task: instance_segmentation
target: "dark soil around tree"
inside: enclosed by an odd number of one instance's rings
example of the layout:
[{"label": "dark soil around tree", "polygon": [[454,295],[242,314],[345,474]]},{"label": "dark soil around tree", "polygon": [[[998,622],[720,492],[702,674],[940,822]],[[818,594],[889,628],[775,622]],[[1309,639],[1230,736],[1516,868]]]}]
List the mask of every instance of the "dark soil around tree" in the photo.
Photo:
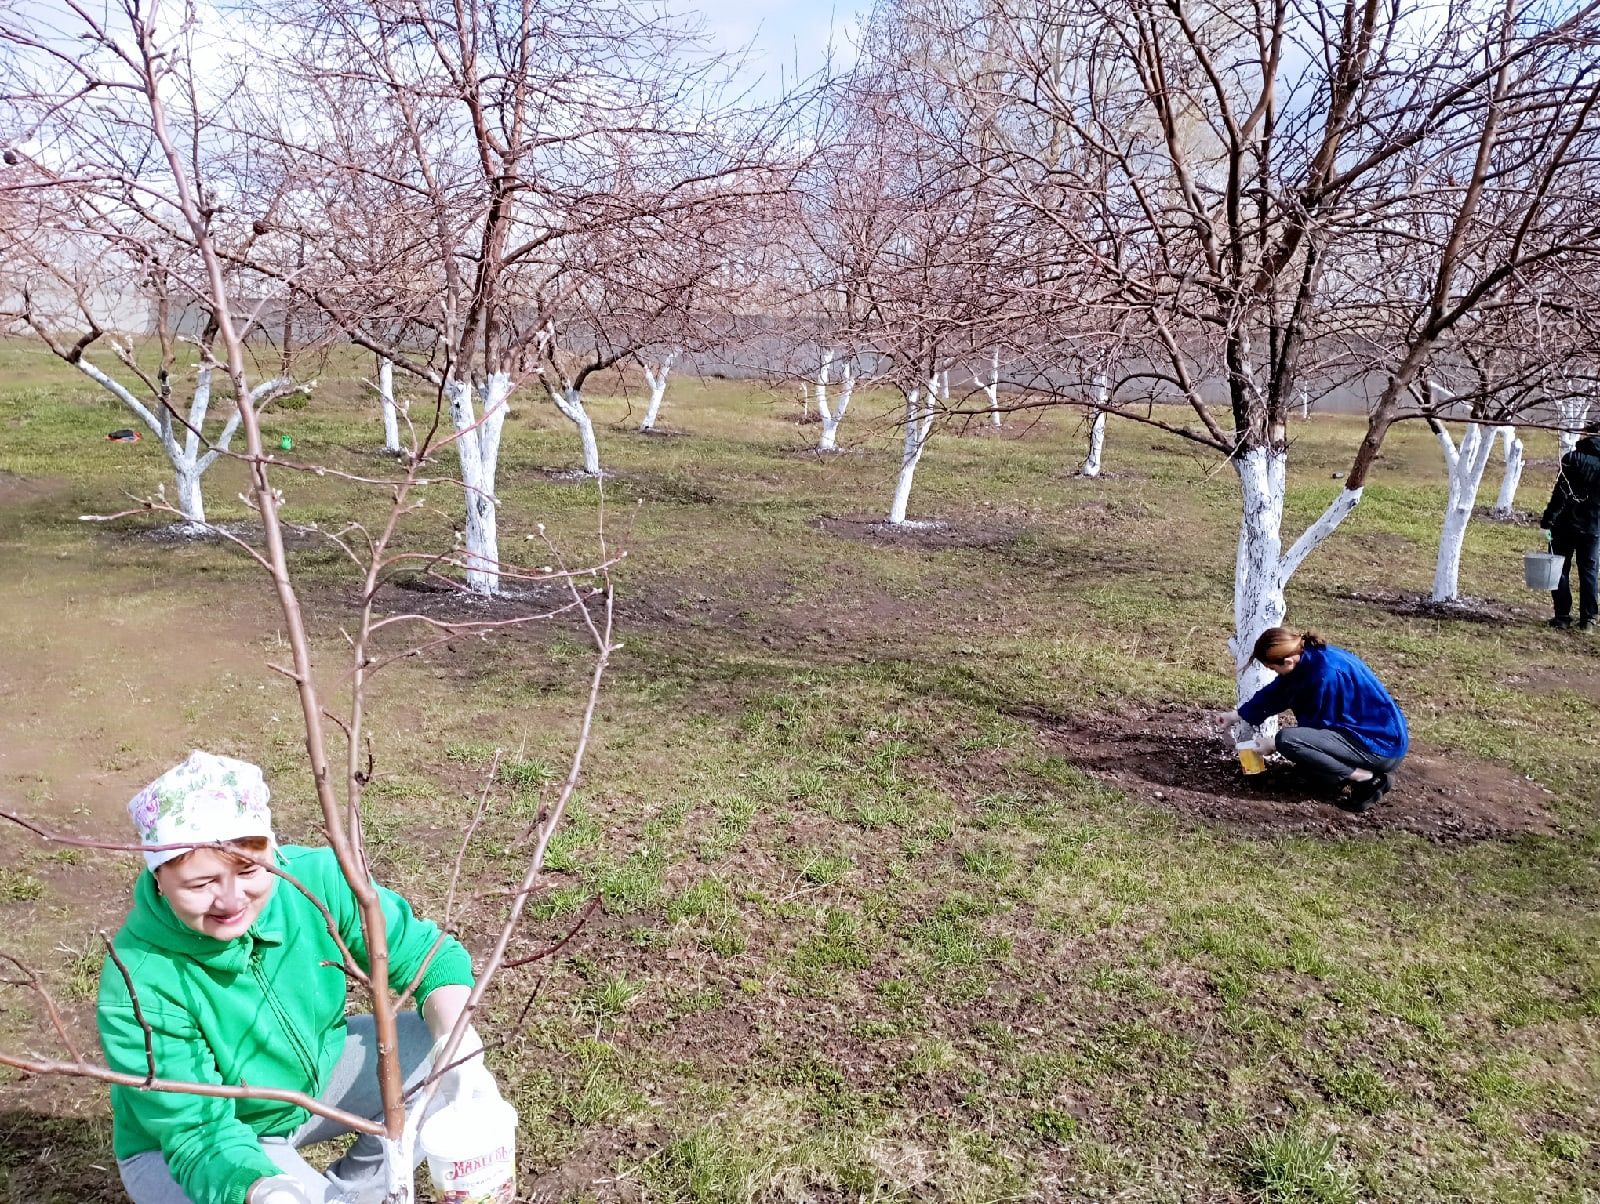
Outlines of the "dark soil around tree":
[{"label": "dark soil around tree", "polygon": [[1535,618],[1535,612],[1531,609],[1496,600],[1463,596],[1451,601],[1437,602],[1422,595],[1373,591],[1340,593],[1339,597],[1383,610],[1396,617],[1447,620],[1486,624],[1527,624]]},{"label": "dark soil around tree", "polygon": [[1403,831],[1440,843],[1504,838],[1526,833],[1550,834],[1554,829],[1547,790],[1502,768],[1459,753],[1440,755],[1414,748],[1394,775],[1394,789],[1376,806],[1361,816],[1345,813],[1282,758],[1273,757],[1265,774],[1245,775],[1221,733],[1226,723],[1220,713],[1181,711],[1108,715],[1091,721],[1061,719],[1045,724],[1045,736],[1068,760],[1133,797],[1176,812],[1262,836],[1292,834],[1333,837]]}]

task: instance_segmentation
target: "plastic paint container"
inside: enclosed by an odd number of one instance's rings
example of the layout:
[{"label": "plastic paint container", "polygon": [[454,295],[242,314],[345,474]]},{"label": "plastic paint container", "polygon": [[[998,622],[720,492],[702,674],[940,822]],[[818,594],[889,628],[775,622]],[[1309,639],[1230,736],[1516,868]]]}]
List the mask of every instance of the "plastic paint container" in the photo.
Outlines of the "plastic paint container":
[{"label": "plastic paint container", "polygon": [[418,1141],[426,1158],[439,1204],[512,1204],[515,1194],[515,1139],[517,1116],[515,1109],[497,1096],[476,1096],[443,1106],[423,1123]]},{"label": "plastic paint container", "polygon": [[1254,740],[1236,742],[1235,748],[1242,771],[1247,775],[1255,775],[1265,771],[1266,765],[1264,757]]}]

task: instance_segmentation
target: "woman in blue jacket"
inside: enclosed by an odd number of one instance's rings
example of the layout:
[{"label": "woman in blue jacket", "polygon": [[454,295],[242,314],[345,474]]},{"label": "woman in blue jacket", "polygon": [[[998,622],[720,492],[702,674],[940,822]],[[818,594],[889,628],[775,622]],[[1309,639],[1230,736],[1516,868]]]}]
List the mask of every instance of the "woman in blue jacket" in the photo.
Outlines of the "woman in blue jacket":
[{"label": "woman in blue jacket", "polygon": [[1407,753],[1409,732],[1402,712],[1372,670],[1354,654],[1330,645],[1315,632],[1296,633],[1274,626],[1257,638],[1252,657],[1278,676],[1238,708],[1238,716],[1255,728],[1281,711],[1293,711],[1297,726],[1279,731],[1275,750],[1332,790],[1349,791],[1335,799],[1341,808],[1358,814],[1369,809],[1391,788],[1391,776]]}]

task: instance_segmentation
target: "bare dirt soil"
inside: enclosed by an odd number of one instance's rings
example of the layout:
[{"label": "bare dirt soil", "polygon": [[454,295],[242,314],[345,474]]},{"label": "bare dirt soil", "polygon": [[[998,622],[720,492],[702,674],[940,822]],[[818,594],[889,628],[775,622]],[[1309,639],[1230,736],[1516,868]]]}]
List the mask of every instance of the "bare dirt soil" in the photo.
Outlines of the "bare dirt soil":
[{"label": "bare dirt soil", "polygon": [[1376,807],[1360,817],[1340,811],[1278,757],[1264,774],[1245,776],[1221,734],[1225,721],[1220,713],[1181,710],[1164,712],[1110,714],[1090,721],[1062,718],[1042,722],[1045,737],[1066,759],[1135,797],[1184,815],[1218,822],[1254,835],[1342,836],[1404,831],[1441,843],[1505,838],[1525,833],[1549,834],[1557,828],[1549,809],[1550,794],[1541,787],[1502,768],[1462,754],[1414,748],[1394,775],[1395,787]]},{"label": "bare dirt soil", "polygon": [[1487,624],[1528,622],[1537,612],[1529,608],[1488,599],[1462,597],[1450,602],[1436,602],[1422,595],[1375,591],[1340,593],[1339,597],[1383,610],[1395,616],[1452,620]]},{"label": "bare dirt soil", "polygon": [[839,536],[887,546],[925,549],[990,547],[1006,543],[1016,536],[1014,531],[963,523],[924,520],[920,523],[901,526],[890,525],[877,515],[852,514],[839,516],[823,515],[811,524],[817,529]]}]

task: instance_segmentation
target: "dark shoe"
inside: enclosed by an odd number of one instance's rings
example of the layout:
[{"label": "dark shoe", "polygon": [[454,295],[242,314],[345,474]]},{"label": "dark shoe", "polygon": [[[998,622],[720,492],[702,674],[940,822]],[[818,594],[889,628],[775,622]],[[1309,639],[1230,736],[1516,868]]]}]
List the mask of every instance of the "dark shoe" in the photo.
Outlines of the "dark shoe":
[{"label": "dark shoe", "polygon": [[1335,804],[1342,810],[1352,814],[1362,814],[1371,809],[1391,788],[1390,777],[1385,773],[1375,773],[1371,779],[1351,784],[1348,794],[1342,795],[1335,800]]},{"label": "dark shoe", "polygon": [[1565,616],[1556,616],[1547,621],[1547,626],[1554,628],[1560,629],[1569,628],[1572,624],[1570,618]]},{"label": "dark shoe", "polygon": [[1577,626],[1577,630],[1581,632],[1591,632],[1595,626],[1595,620],[1591,619],[1580,620]]}]

